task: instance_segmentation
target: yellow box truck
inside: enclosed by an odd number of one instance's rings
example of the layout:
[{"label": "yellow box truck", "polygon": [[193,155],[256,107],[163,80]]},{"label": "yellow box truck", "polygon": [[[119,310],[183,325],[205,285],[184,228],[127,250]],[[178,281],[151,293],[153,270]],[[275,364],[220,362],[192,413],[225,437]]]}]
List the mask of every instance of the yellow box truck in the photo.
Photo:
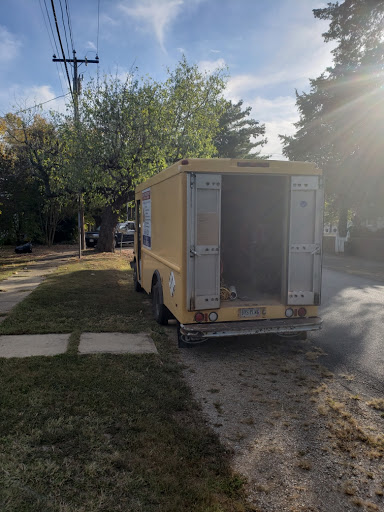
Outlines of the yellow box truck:
[{"label": "yellow box truck", "polygon": [[307,331],[321,329],[321,320],[318,316],[321,287],[321,254],[323,211],[323,189],[321,172],[313,163],[263,160],[209,159],[186,159],[178,162],[138,186],[135,192],[136,216],[133,269],[135,289],[151,293],[154,317],[159,324],[166,324],[171,317],[177,319],[179,347],[185,347],[209,338],[267,333],[304,336]]}]

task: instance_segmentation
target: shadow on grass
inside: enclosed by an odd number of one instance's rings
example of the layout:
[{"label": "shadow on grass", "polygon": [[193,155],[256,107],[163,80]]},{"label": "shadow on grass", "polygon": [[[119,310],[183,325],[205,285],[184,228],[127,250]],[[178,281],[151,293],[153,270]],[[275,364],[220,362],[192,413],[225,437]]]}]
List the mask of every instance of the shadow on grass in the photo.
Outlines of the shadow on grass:
[{"label": "shadow on grass", "polygon": [[[230,471],[229,456],[205,422],[184,381],[174,355],[175,350],[161,327],[156,326],[151,318],[147,294],[134,292],[131,273],[127,261],[99,256],[69,266],[48,277],[32,294],[16,307],[0,327],[0,334],[72,332],[70,346],[66,354],[49,358],[0,359],[0,377],[2,384],[2,400],[0,404],[0,437],[2,441],[0,461],[0,502],[4,511],[37,512],[43,511],[74,512],[104,511],[151,512],[191,511],[198,512],[244,512],[254,510],[245,504],[243,481]],[[76,355],[80,332],[114,331],[136,332],[150,330],[161,355]]]},{"label": "shadow on grass", "polygon": [[0,408],[0,435],[2,439],[0,499],[4,511],[22,511],[35,512],[44,510],[72,512],[105,511],[129,511],[142,512],[192,510],[198,512],[227,512],[251,510],[244,505],[241,480],[230,472],[227,454],[211,431],[206,427],[199,411],[182,379],[177,365],[153,355],[129,356],[77,356],[65,355],[51,358],[32,358],[20,360],[0,360],[0,371],[2,375],[2,404]]}]

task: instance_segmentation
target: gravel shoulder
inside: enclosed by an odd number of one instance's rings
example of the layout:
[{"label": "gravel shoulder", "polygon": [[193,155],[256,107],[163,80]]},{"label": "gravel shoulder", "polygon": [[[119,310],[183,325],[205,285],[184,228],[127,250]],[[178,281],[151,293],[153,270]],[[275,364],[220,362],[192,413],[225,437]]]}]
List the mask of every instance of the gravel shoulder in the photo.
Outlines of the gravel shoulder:
[{"label": "gravel shoulder", "polygon": [[[255,511],[275,512],[290,511],[335,512],[361,510],[384,510],[384,474],[383,467],[384,445],[384,402],[365,395],[358,395],[353,388],[353,375],[334,375],[325,368],[326,355],[309,340],[304,341],[268,336],[218,339],[180,352],[185,376],[210,425],[233,455],[233,468],[246,477],[249,500]],[[169,326],[168,333],[176,341],[175,329]]]}]

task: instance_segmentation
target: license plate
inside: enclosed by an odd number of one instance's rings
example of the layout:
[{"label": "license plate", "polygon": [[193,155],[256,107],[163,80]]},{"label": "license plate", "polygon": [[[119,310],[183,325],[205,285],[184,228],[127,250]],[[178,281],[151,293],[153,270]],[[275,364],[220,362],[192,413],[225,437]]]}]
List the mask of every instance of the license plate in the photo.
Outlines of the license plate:
[{"label": "license plate", "polygon": [[93,238],[89,238],[89,241],[92,242],[95,240]]},{"label": "license plate", "polygon": [[239,311],[239,317],[241,318],[245,318],[256,317],[260,316],[260,308],[241,308]]}]

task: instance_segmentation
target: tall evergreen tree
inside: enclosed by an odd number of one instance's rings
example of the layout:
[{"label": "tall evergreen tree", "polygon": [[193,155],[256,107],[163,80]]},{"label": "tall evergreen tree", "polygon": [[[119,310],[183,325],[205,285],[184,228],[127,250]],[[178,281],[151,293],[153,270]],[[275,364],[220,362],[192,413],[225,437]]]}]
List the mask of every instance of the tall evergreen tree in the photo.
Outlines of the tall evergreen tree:
[{"label": "tall evergreen tree", "polygon": [[230,101],[225,102],[222,115],[220,116],[219,123],[218,132],[214,140],[217,151],[217,156],[221,158],[261,158],[260,151],[254,149],[260,149],[267,143],[267,139],[263,138],[265,134],[265,125],[253,119],[248,118],[251,111],[251,106],[242,110],[243,102],[241,99],[237,104]]},{"label": "tall evergreen tree", "polygon": [[313,160],[325,171],[327,197],[339,210],[339,231],[345,235],[347,211],[350,207],[360,212],[366,205],[376,205],[376,213],[380,214],[384,203],[380,197],[383,192],[381,185],[384,178],[384,169],[382,165],[384,149],[381,139],[384,127],[383,109],[384,105],[384,1],[372,0],[346,0],[341,3],[328,3],[327,7],[313,11],[316,18],[330,21],[329,29],[323,35],[325,41],[338,43],[333,52],[333,65],[322,73],[318,78],[310,80],[310,92],[299,94],[296,90],[296,103],[301,117],[296,125],[297,131],[293,137],[281,136],[284,154],[293,160]]}]

